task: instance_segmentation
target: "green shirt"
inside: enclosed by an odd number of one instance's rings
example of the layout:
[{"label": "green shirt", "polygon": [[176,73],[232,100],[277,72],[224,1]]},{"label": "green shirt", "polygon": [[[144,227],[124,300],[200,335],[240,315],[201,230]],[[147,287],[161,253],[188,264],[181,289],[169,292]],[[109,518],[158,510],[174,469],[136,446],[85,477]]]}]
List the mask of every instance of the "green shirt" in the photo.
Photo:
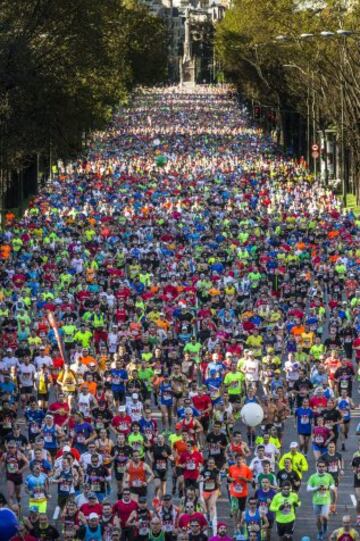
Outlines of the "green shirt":
[{"label": "green shirt", "polygon": [[128,443],[130,447],[134,450],[138,451],[142,459],[144,455],[144,437],[139,433],[131,433],[128,437]]},{"label": "green shirt", "polygon": [[[295,510],[295,504],[300,505],[300,501],[298,495],[294,492],[290,492],[286,498],[282,493],[277,493],[274,497],[270,505],[270,511],[275,512],[275,519],[277,523],[284,524],[289,523],[294,521],[296,517]],[[282,509],[279,508],[282,507]]]},{"label": "green shirt", "polygon": [[230,372],[225,376],[224,383],[227,388],[230,395],[240,395],[242,391],[243,386],[243,382],[245,378],[244,376],[245,375],[240,372]]},{"label": "green shirt", "polygon": [[[330,489],[335,486],[334,480],[331,474],[325,473],[321,475],[319,473],[315,473],[310,476],[307,486],[308,491],[313,492],[312,501],[313,505],[329,505],[331,502],[331,493]],[[312,489],[322,487],[322,489],[313,491]]]}]

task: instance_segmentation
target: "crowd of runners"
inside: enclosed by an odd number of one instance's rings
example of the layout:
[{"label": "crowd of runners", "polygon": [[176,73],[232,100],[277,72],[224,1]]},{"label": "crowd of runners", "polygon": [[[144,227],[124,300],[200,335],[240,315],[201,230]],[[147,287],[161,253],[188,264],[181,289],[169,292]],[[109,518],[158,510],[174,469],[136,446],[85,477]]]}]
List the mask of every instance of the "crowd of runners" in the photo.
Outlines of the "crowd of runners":
[{"label": "crowd of runners", "polygon": [[[354,215],[343,211],[337,198],[309,176],[304,162],[285,157],[272,140],[253,125],[228,88],[205,87],[192,90],[173,88],[139,92],[129,109],[121,111],[107,131],[93,136],[85,156],[62,171],[37,196],[19,221],[9,212],[0,237],[0,438],[4,488],[0,504],[17,512],[20,521],[14,540],[160,541],[296,540],[296,518],[305,495],[298,496],[302,484],[314,509],[314,523],[309,539],[359,541],[360,507],[360,448],[354,455],[347,450],[349,438],[356,439],[352,411],[357,407],[360,349],[359,223]],[[345,471],[352,471],[358,515],[338,514],[336,532],[327,531],[329,515],[337,513],[337,493]],[[247,403],[259,403],[265,412],[261,425],[252,429],[242,422],[241,409]],[[225,504],[227,521],[218,520],[219,497]],[[296,427],[291,445],[283,445],[284,434]]]}]

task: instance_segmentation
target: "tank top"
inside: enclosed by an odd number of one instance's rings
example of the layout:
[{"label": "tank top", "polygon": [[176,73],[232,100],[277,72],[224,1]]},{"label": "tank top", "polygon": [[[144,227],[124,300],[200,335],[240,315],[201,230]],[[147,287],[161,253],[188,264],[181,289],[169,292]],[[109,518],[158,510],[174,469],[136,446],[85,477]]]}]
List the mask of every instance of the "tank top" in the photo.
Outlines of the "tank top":
[{"label": "tank top", "polygon": [[351,418],[351,407],[350,403],[348,399],[340,398],[339,397],[338,404],[338,409],[341,411],[343,418],[344,421],[349,421]]},{"label": "tank top", "polygon": [[44,448],[47,449],[54,449],[57,447],[56,436],[56,430],[54,425],[50,427],[45,425],[42,431],[44,439]]},{"label": "tank top", "polygon": [[86,530],[85,534],[84,541],[102,541],[102,536],[100,523],[97,527],[96,531],[91,531],[89,527],[90,526],[86,526]]},{"label": "tank top", "polygon": [[132,461],[130,461],[129,464],[128,471],[129,479],[129,483],[131,487],[141,487],[142,485],[146,480],[145,467],[143,462],[140,462],[138,466]]},{"label": "tank top", "polygon": [[184,419],[181,424],[182,424],[182,430],[183,432],[194,433],[195,429],[195,424],[193,419],[189,419],[191,420],[188,422]]},{"label": "tank top", "polygon": [[63,520],[63,530],[64,536],[66,535],[70,536],[70,535],[74,538],[76,538],[75,532],[76,518],[76,514],[71,516],[71,515],[66,514]]},{"label": "tank top", "polygon": [[165,533],[164,531],[160,531],[158,534],[154,534],[154,533],[150,531],[149,536],[149,541],[165,541]]},{"label": "tank top", "polygon": [[250,515],[249,511],[246,511],[245,516],[245,522],[247,533],[254,532],[257,534],[257,540],[260,541],[261,539],[261,518],[259,510],[257,510],[254,515]]},{"label": "tank top", "polygon": [[9,455],[7,452],[5,463],[7,476],[10,475],[19,475],[20,461],[18,457],[17,453],[14,455]]},{"label": "tank top", "polygon": [[109,465],[111,461],[111,455],[110,457],[111,451],[110,440],[106,438],[106,442],[99,439],[97,441],[99,449],[99,452],[102,456],[104,465]]},{"label": "tank top", "polygon": [[81,394],[79,397],[78,402],[78,407],[80,412],[86,417],[88,417],[90,413],[91,395],[92,394],[85,395]]},{"label": "tank top", "polygon": [[142,536],[146,536],[149,534],[150,528],[150,520],[151,518],[150,513],[148,509],[139,509],[137,512],[138,534],[138,535]]},{"label": "tank top", "polygon": [[170,508],[162,507],[160,513],[160,517],[162,524],[162,528],[164,532],[173,532],[174,528],[176,513],[173,507],[173,506],[168,507]]}]

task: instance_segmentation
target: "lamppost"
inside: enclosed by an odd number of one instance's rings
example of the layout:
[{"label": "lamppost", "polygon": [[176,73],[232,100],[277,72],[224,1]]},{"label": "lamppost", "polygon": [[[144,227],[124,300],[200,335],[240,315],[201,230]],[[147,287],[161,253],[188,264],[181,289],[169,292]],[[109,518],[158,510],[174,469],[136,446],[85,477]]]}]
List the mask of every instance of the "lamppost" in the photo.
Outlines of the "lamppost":
[{"label": "lamppost", "polygon": [[[347,173],[345,163],[345,150],[346,146],[345,142],[346,132],[345,134],[346,92],[346,79],[344,75],[346,56],[346,40],[349,38],[359,34],[359,32],[340,28],[334,31],[323,30],[317,34],[313,33],[304,33],[294,37],[284,35],[280,35],[275,38],[277,42],[295,41],[324,38],[322,39],[341,38],[341,47],[339,47],[339,56],[340,78],[339,90],[340,100],[340,150],[341,174],[342,196],[345,207],[346,205],[347,181]],[[313,124],[316,124],[316,121],[313,113]],[[313,96],[315,91],[313,84]],[[316,133],[313,127],[313,132]],[[326,147],[326,140],[325,142],[325,149]]]}]

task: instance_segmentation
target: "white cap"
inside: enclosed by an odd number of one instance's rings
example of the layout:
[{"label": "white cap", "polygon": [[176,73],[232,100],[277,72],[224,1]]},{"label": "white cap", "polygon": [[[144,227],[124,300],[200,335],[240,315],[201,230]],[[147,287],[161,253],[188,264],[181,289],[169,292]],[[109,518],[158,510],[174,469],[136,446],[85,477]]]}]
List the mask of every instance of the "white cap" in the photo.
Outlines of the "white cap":
[{"label": "white cap", "polygon": [[121,412],[125,412],[126,410],[126,406],[122,405],[120,407],[119,405],[118,411]]},{"label": "white cap", "polygon": [[138,399],[139,397],[138,393],[132,393],[132,398],[134,399]]},{"label": "white cap", "polygon": [[290,443],[290,449],[295,448],[299,447],[298,446],[298,443],[294,441]]},{"label": "white cap", "polygon": [[63,449],[64,452],[70,452],[71,450],[70,446],[69,445],[65,445]]},{"label": "white cap", "polygon": [[90,513],[88,517],[89,520],[95,519],[99,519],[99,515],[97,513],[93,512],[94,513]]}]

